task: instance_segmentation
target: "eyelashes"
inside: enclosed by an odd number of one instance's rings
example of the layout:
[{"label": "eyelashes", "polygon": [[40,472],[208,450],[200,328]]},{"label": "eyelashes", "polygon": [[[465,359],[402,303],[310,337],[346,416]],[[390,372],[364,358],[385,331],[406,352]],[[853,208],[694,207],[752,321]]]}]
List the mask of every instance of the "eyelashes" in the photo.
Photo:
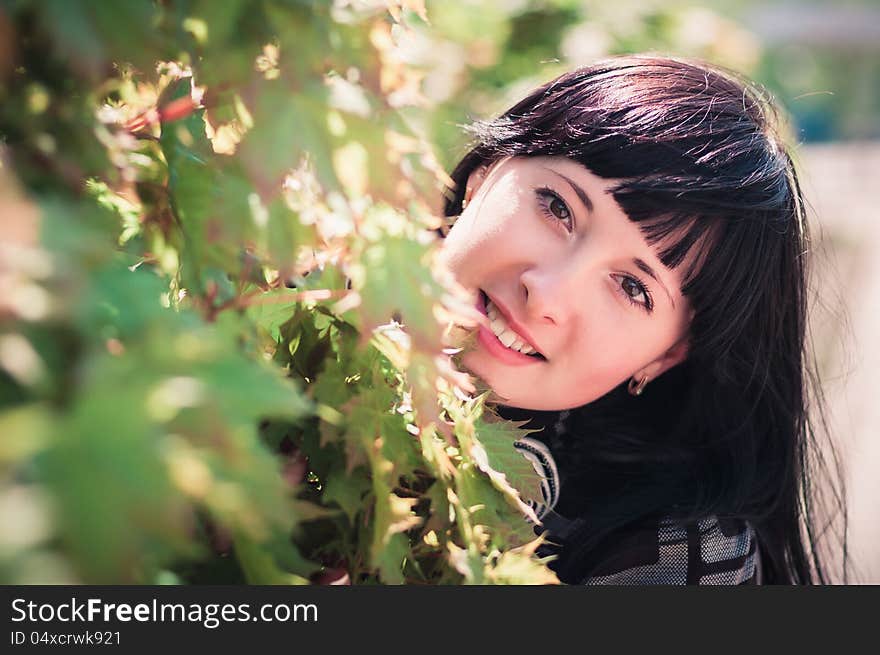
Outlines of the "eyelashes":
[{"label": "eyelashes", "polygon": [[572,231],[574,227],[573,215],[568,206],[559,194],[548,187],[543,187],[536,190],[536,194],[539,207],[545,217],[552,222],[569,221],[565,226],[568,231]]},{"label": "eyelashes", "polygon": [[[572,232],[575,227],[573,214],[564,199],[555,191],[548,187],[541,187],[535,190],[538,207],[543,217],[555,226],[562,223],[567,232]],[[615,280],[620,280],[618,284],[618,291],[629,303],[642,309],[648,314],[652,313],[654,306],[653,297],[648,287],[639,277],[629,274],[624,275],[614,274]],[[644,296],[644,301],[635,300],[640,296]],[[629,291],[635,291],[633,296]]]},{"label": "eyelashes", "polygon": [[[620,278],[624,281],[618,287],[626,300],[632,304],[644,309],[649,314],[653,311],[654,303],[652,294],[646,285],[637,277],[630,275],[615,275],[614,278]],[[626,291],[625,286],[628,282],[635,286],[629,287],[635,289],[638,293],[634,296]],[[640,294],[644,296],[645,302],[640,302],[634,299]]]}]

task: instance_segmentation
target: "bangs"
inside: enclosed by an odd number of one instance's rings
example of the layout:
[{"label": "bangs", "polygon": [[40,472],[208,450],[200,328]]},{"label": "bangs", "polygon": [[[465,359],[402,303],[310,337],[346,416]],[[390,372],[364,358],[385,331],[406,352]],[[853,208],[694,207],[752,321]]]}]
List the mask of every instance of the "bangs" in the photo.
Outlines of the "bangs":
[{"label": "bangs", "polygon": [[696,216],[690,213],[678,212],[668,212],[651,215],[641,215],[636,219],[622,207],[625,214],[632,222],[636,223],[649,245],[655,249],[659,260],[669,271],[681,268],[682,294],[687,295],[693,284],[719,240],[722,227],[721,219],[708,216]]}]

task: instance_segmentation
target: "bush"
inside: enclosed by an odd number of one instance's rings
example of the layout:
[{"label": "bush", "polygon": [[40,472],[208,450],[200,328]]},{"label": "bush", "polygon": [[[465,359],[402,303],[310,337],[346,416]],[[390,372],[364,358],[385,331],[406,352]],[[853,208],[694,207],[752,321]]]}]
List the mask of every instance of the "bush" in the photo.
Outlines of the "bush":
[{"label": "bush", "polygon": [[491,583],[556,582],[537,556],[527,500],[541,498],[536,474],[511,446],[526,431],[489,413],[468,377],[454,368],[455,325],[468,325],[468,298],[436,264],[436,206],[447,179],[417,127],[427,107],[419,91],[419,70],[405,62],[396,41],[427,18],[418,2],[369,2],[357,9],[323,3],[248,0],[96,3],[85,0],[13,2],[0,12],[0,195],[0,472],[0,575],[5,583],[309,583]]}]

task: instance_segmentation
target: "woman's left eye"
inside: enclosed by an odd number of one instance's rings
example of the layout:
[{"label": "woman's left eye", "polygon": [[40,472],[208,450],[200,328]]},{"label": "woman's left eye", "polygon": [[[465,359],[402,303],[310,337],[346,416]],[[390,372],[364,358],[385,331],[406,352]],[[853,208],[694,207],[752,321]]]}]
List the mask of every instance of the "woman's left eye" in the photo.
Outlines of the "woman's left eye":
[{"label": "woman's left eye", "polygon": [[568,206],[562,198],[555,192],[548,188],[543,188],[536,191],[539,206],[543,214],[551,221],[559,221],[563,223],[567,230],[571,231],[574,227],[572,214]]},{"label": "woman's left eye", "polygon": [[646,286],[638,279],[630,276],[622,275],[613,276],[619,281],[621,291],[624,296],[629,302],[642,308],[649,313],[653,310],[653,300],[650,292]]}]

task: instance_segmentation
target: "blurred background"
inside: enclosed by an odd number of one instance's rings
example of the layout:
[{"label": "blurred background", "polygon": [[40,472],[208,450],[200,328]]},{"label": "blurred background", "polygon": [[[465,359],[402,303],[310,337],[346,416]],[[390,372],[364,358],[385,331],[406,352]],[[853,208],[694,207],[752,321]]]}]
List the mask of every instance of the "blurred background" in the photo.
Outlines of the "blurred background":
[{"label": "blurred background", "polygon": [[[500,113],[529,89],[572,67],[609,55],[647,51],[700,58],[740,71],[771,91],[789,116],[788,133],[810,208],[814,250],[813,336],[831,420],[831,438],[842,459],[849,506],[848,546],[852,567],[850,582],[880,583],[880,404],[872,399],[876,373],[880,366],[880,223],[877,219],[877,182],[880,178],[880,0],[801,1],[727,0],[704,2],[637,0],[428,0],[429,27],[411,37],[405,49],[408,60],[425,71],[420,90],[437,110],[429,113],[432,123],[423,127],[438,146],[440,159],[449,171],[467,148],[459,125]],[[827,547],[839,557],[839,548],[830,541]]]}]

